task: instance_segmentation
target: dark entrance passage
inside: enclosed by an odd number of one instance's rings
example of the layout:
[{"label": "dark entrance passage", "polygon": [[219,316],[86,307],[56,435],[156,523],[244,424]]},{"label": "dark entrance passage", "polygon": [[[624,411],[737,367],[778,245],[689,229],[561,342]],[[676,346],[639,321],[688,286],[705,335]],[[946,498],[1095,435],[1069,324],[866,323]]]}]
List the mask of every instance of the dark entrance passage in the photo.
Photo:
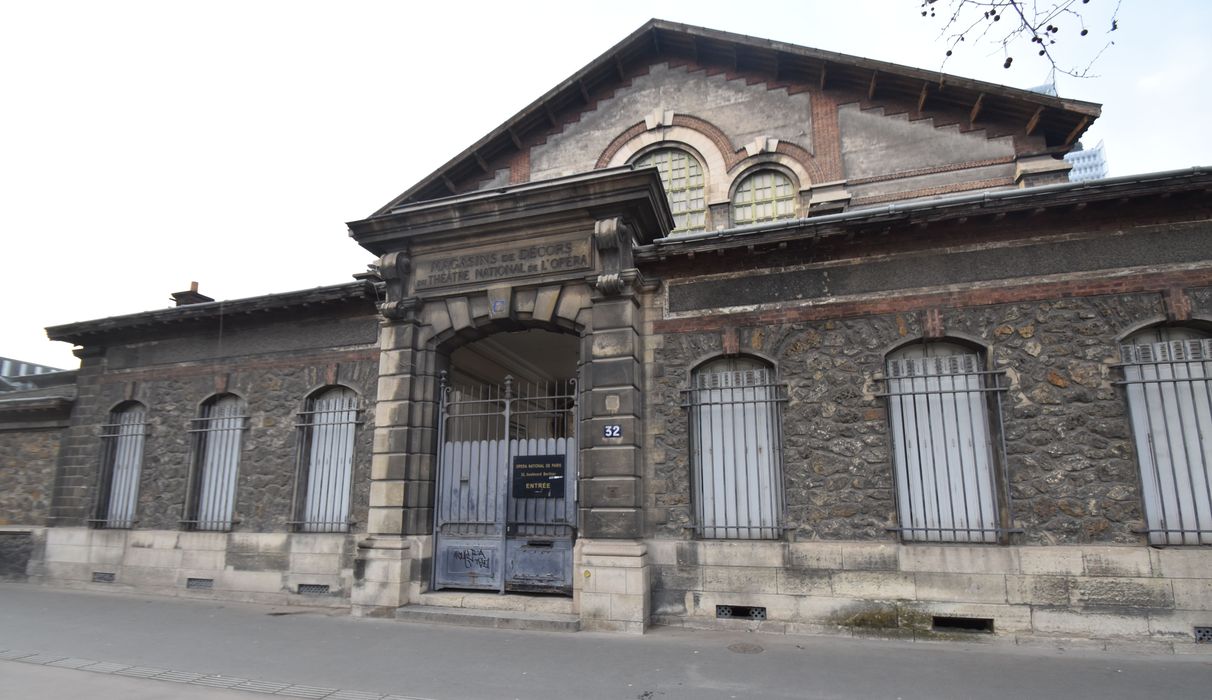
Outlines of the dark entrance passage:
[{"label": "dark entrance passage", "polygon": [[435,511],[435,561],[433,587],[572,594],[572,548],[576,535],[577,472],[576,411],[577,337],[543,330],[497,334],[454,351],[440,394],[438,466]]}]

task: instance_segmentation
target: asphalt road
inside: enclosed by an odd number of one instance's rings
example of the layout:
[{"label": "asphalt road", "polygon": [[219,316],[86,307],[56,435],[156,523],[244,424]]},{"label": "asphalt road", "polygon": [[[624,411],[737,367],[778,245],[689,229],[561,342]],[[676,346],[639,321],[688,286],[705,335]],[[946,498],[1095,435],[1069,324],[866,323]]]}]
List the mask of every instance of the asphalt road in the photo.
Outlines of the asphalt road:
[{"label": "asphalt road", "polygon": [[733,698],[862,699],[1099,698],[1207,698],[1212,681],[1212,653],[1186,656],[970,643],[925,643],[657,629],[641,637],[588,633],[515,632],[360,619],[332,611],[62,590],[18,584],[0,584],[0,660],[0,686],[0,698],[135,698],[228,699],[278,697],[311,697],[332,700],[378,700],[389,696],[447,700],[482,698],[663,700]]}]

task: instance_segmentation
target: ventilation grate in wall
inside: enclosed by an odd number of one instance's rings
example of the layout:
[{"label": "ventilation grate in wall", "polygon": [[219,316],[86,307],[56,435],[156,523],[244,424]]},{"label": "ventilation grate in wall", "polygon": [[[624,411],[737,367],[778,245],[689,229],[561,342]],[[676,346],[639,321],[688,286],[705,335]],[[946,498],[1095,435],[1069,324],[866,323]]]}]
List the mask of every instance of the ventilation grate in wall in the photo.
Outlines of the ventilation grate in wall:
[{"label": "ventilation grate in wall", "polygon": [[92,574],[92,582],[99,583],[112,583],[116,581],[116,574],[113,572],[104,572],[94,571]]},{"label": "ventilation grate in wall", "polygon": [[213,589],[214,582],[214,578],[187,578],[186,585],[186,589],[203,590],[209,590]]},{"label": "ventilation grate in wall", "polygon": [[316,584],[299,584],[297,590],[300,595],[310,595],[314,596],[325,595],[329,594],[330,588],[328,585]]},{"label": "ventilation grate in wall", "polygon": [[1212,644],[1212,626],[1196,626],[1194,629],[1194,635],[1196,643],[1207,644]]},{"label": "ventilation grate in wall", "polygon": [[939,632],[959,632],[994,633],[994,622],[992,618],[957,617],[951,616],[932,616],[932,630]]},{"label": "ventilation grate in wall", "polygon": [[742,619],[763,620],[767,620],[767,612],[766,607],[730,605],[716,605],[716,616],[720,619]]}]

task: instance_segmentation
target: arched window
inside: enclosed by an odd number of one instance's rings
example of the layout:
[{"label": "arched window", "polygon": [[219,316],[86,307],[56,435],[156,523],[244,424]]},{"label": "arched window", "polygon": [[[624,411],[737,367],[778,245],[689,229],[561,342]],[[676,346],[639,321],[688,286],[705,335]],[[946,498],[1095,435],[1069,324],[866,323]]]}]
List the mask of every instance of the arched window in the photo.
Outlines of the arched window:
[{"label": "arched window", "polygon": [[947,342],[916,343],[890,354],[887,359],[887,383],[900,527],[904,540],[955,542],[996,542],[1000,533],[991,436],[986,395],[999,387],[989,387],[979,354],[965,347]]},{"label": "arched window", "polygon": [[659,170],[675,222],[675,232],[684,232],[704,229],[706,224],[705,181],[702,166],[696,158],[684,150],[673,148],[665,148],[646,153],[635,162],[636,167],[656,166]]},{"label": "arched window", "polygon": [[1121,347],[1128,401],[1141,476],[1141,486],[1150,544],[1192,545],[1212,544],[1212,375],[1212,337],[1207,333],[1191,328],[1157,327],[1130,336]]},{"label": "arched window", "polygon": [[688,397],[696,524],[699,536],[707,538],[775,539],[781,536],[783,493],[781,461],[781,402],[785,400],[770,365],[755,359],[739,357],[713,360],[693,371]]},{"label": "arched window", "polygon": [[356,428],[358,421],[358,396],[351,389],[338,386],[321,390],[309,397],[298,421],[300,440],[298,477],[296,481],[296,528],[308,532],[344,532],[348,530],[353,459]]},{"label": "arched window", "polygon": [[778,170],[761,170],[746,177],[737,187],[732,199],[734,223],[738,225],[792,218],[796,215],[796,191],[792,180]]},{"label": "arched window", "polygon": [[243,432],[247,426],[244,401],[238,396],[226,394],[211,398],[202,406],[201,415],[193,420],[190,432],[194,435],[194,466],[186,525],[192,529],[223,531],[232,529],[234,506]]},{"label": "arched window", "polygon": [[94,523],[100,528],[131,528],[135,522],[138,493],[146,427],[144,406],[136,402],[128,402],[118,406],[111,412],[107,423],[102,426],[103,453],[101,474],[99,479]]}]

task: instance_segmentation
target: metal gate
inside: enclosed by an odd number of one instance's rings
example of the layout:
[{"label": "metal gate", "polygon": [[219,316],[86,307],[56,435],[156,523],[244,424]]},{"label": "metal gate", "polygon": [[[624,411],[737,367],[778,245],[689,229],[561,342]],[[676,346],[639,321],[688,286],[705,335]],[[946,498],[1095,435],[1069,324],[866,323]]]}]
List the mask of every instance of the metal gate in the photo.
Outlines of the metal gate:
[{"label": "metal gate", "polygon": [[577,468],[576,427],[576,384],[574,380],[516,385],[508,375],[502,385],[450,386],[443,373],[440,395],[438,466],[435,512],[435,548],[433,589],[452,588],[572,593],[572,548],[576,533]]}]

